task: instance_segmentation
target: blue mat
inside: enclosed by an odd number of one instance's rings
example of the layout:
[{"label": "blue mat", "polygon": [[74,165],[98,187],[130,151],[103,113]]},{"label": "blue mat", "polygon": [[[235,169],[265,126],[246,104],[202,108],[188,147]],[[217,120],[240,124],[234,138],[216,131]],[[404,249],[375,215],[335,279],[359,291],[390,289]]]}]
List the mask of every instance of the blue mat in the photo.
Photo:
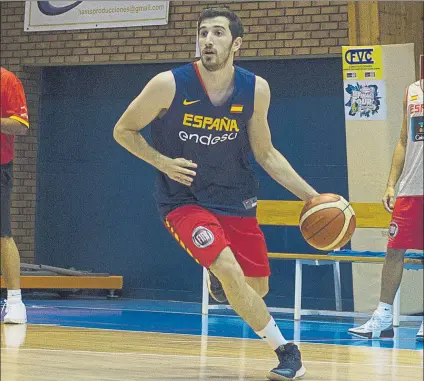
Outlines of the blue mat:
[{"label": "blue mat", "polygon": [[[329,255],[342,256],[351,256],[372,257],[385,257],[386,253],[386,252],[361,251],[346,250],[342,250],[338,251],[334,251],[327,254]],[[408,253],[408,251],[405,255],[406,258],[417,259],[419,259],[424,260],[424,253]]]},{"label": "blue mat", "polygon": [[[338,251],[334,251],[327,254],[330,256],[351,256],[372,257],[385,257],[386,252],[361,251],[346,250],[342,250]],[[405,257],[411,259],[419,259],[424,262],[424,253],[412,253],[414,252],[409,253],[405,253]],[[406,269],[418,270],[423,269],[424,263],[420,265],[410,264],[405,264],[404,267]]]}]

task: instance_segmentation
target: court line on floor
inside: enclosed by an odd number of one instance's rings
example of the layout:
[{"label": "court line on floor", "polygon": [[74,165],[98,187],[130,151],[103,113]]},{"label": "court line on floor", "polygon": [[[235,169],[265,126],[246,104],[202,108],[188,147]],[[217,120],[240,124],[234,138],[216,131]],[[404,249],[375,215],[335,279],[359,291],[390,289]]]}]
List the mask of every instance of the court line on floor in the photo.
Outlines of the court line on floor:
[{"label": "court line on floor", "polygon": [[[158,357],[167,358],[171,357],[182,358],[205,358],[215,359],[236,360],[271,361],[275,362],[275,360],[244,357],[211,356],[193,355],[180,355],[158,354],[148,353],[126,352],[108,352],[88,351],[80,350],[60,349],[38,348],[19,348],[17,349],[1,348],[2,351],[6,351],[45,352],[74,353],[87,355],[87,354],[108,356],[106,355],[119,355],[139,357]],[[321,361],[317,360],[303,360],[303,362],[313,364],[328,364],[351,365],[373,366],[382,364],[392,368],[401,368],[424,369],[423,365],[405,365],[393,364],[389,365],[385,362],[379,363],[347,362]]]},{"label": "court line on floor", "polygon": [[[114,311],[137,312],[141,312],[160,313],[169,314],[190,315],[205,316],[200,312],[191,312],[169,311],[142,309],[111,308],[99,307],[91,307],[69,306],[45,306],[31,305],[26,308],[45,309],[52,309],[56,308],[71,309],[98,310],[105,311]],[[329,324],[346,325],[350,327],[356,323],[347,322],[323,321],[319,320],[302,320],[302,322],[306,324],[310,323]],[[206,316],[217,317],[223,317],[241,319],[238,315],[228,315],[214,314],[210,314]],[[293,322],[294,320],[287,318],[275,318],[276,321],[284,321]],[[416,327],[406,326],[401,329],[407,329],[416,330],[418,326]]]}]

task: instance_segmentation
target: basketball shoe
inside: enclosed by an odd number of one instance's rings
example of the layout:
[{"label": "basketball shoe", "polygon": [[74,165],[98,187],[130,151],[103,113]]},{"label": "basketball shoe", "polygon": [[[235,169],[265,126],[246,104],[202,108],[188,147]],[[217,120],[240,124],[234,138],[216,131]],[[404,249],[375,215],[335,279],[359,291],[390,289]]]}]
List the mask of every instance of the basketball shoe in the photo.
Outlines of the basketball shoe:
[{"label": "basketball shoe", "polygon": [[227,298],[224,291],[221,283],[217,277],[209,270],[207,270],[207,286],[210,294],[213,299],[219,303],[223,303],[227,302]]},{"label": "basketball shoe", "polygon": [[416,336],[416,340],[419,341],[424,341],[423,325],[423,323],[422,323],[418,332]]},{"label": "basketball shoe", "polygon": [[347,331],[353,335],[370,339],[387,338],[394,338],[393,321],[392,314],[383,315],[376,311],[372,315],[371,319],[361,326],[355,328],[351,328]]},{"label": "basketball shoe", "polygon": [[3,307],[5,311],[4,322],[4,323],[9,324],[23,324],[27,322],[26,308],[23,302],[15,303],[8,303],[7,300],[5,304]]},{"label": "basketball shoe", "polygon": [[281,346],[275,351],[277,355],[280,362],[278,366],[270,371],[267,376],[268,379],[274,381],[288,380],[292,380],[300,378],[304,376],[306,372],[306,368],[302,365],[301,354],[297,346],[293,343],[288,343]]},{"label": "basketball shoe", "polygon": [[2,324],[2,343],[8,348],[18,348],[22,346],[25,342],[27,328],[27,324]]}]

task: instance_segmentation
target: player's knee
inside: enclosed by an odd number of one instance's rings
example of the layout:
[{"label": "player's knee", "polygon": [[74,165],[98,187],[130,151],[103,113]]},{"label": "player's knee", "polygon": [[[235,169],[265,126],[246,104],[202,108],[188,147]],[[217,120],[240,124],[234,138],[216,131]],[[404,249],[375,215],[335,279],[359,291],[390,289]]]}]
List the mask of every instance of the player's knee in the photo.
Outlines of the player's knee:
[{"label": "player's knee", "polygon": [[216,276],[221,282],[225,287],[226,284],[233,283],[241,283],[245,282],[243,273],[239,265],[237,263],[235,264],[231,264],[227,266],[220,267],[217,269],[212,270],[213,272]]},{"label": "player's knee", "polygon": [[251,284],[248,282],[252,288],[256,291],[257,294],[263,298],[268,294],[269,290],[269,286],[267,281],[262,281],[257,283]]},{"label": "player's knee", "polygon": [[237,262],[233,254],[229,248],[225,248],[220,254],[214,262],[210,268],[211,270],[224,286],[228,284],[236,283],[245,282],[243,272],[240,266]]},{"label": "player's knee", "polygon": [[263,286],[262,284],[258,293],[263,299],[268,293],[269,291],[269,285],[267,284],[263,284]]}]

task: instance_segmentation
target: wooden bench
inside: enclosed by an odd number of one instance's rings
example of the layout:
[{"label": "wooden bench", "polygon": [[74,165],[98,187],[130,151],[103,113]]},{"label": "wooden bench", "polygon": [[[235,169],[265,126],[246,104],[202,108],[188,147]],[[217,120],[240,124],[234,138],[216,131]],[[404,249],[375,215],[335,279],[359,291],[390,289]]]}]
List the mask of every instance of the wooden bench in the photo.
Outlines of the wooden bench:
[{"label": "wooden bench", "polygon": [[[349,312],[342,312],[341,284],[340,273],[340,262],[384,263],[384,257],[354,256],[343,256],[320,254],[290,253],[268,253],[269,258],[281,260],[295,260],[295,292],[294,309],[276,308],[269,308],[270,312],[294,312],[294,320],[300,320],[302,314],[309,314],[343,316],[368,316],[368,314]],[[336,311],[301,310],[302,291],[302,265],[333,265]],[[300,201],[287,201],[259,200],[258,205],[257,217],[260,225],[287,226],[298,226],[300,213],[304,203]],[[357,228],[388,228],[390,223],[391,215],[385,211],[381,203],[366,203],[352,202],[352,206],[355,211]],[[209,295],[206,282],[207,273],[204,268],[203,275],[202,314],[208,314],[209,310],[228,309],[231,307],[221,304],[209,305]],[[398,326],[400,318],[400,293],[398,289],[394,305],[394,325]],[[405,258],[405,264],[411,269],[423,270],[423,260]]]},{"label": "wooden bench", "polygon": [[[42,276],[44,275],[34,276],[21,276],[21,289],[58,289],[62,290],[71,289],[98,289],[109,290],[109,296],[113,297],[116,290],[121,290],[123,286],[123,276]],[[4,280],[2,276],[0,278],[1,288],[6,288]]]}]

